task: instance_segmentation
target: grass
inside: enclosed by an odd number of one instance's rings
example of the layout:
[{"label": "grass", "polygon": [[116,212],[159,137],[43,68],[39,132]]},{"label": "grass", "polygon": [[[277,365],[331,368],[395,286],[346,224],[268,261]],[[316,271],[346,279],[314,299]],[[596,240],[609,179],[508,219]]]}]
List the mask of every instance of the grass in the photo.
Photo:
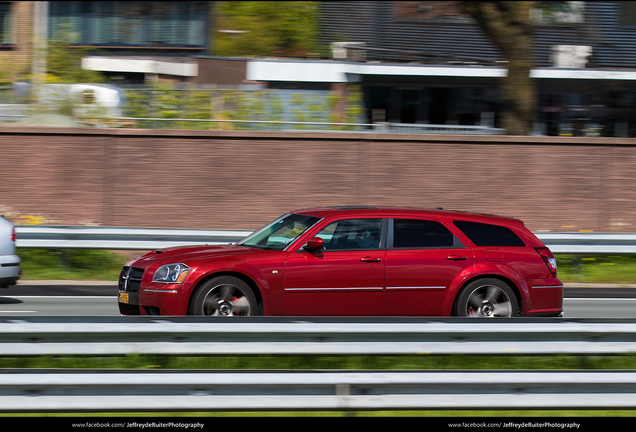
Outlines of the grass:
[{"label": "grass", "polygon": [[584,356],[552,354],[548,355],[423,355],[388,356],[377,355],[323,356],[245,355],[237,356],[181,356],[159,355],[67,356],[0,357],[0,368],[5,369],[21,368],[46,369],[118,369],[173,370],[347,370],[485,370],[489,369],[516,370],[636,370],[636,354]]},{"label": "grass", "polygon": [[65,250],[43,249],[18,249],[17,253],[21,259],[22,279],[29,280],[93,280],[116,281],[123,265],[128,261],[129,256],[118,252],[99,250],[87,250],[77,249]]},{"label": "grass", "polygon": [[558,267],[558,277],[564,282],[601,283],[615,283],[619,284],[636,283],[636,255],[556,255]]}]

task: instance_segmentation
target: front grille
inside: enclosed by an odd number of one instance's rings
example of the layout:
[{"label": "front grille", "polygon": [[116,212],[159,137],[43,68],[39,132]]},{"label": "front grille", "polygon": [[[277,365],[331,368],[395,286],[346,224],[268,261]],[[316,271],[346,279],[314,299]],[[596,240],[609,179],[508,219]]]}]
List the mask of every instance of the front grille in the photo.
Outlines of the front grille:
[{"label": "front grille", "polygon": [[119,291],[124,292],[128,292],[135,293],[139,292],[142,278],[144,273],[143,269],[125,266],[124,266],[121,271],[118,283],[118,287]]}]

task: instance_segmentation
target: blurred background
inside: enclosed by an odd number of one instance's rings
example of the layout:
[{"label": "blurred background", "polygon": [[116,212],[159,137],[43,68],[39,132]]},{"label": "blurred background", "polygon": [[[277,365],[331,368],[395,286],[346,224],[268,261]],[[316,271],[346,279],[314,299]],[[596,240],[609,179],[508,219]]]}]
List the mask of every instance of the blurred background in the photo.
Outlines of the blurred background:
[{"label": "blurred background", "polygon": [[1,1],[0,6],[0,212],[18,224],[38,223],[53,224],[226,229],[254,229],[286,211],[309,206],[336,205],[387,205],[433,207],[494,213],[522,218],[533,231],[633,231],[636,187],[633,165],[636,124],[636,2],[550,1],[490,2],[432,1],[212,1],[113,1]]}]

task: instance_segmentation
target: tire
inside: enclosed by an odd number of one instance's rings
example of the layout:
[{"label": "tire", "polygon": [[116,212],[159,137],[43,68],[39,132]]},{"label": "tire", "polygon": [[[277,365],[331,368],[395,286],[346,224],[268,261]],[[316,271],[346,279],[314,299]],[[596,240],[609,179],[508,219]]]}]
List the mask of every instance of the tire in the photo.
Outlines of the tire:
[{"label": "tire", "polygon": [[230,276],[220,276],[209,280],[199,287],[193,297],[188,311],[189,315],[212,316],[252,316],[259,315],[258,302],[252,290],[247,283],[238,278]]},{"label": "tire", "polygon": [[479,279],[468,284],[461,292],[458,298],[456,306],[456,316],[482,317],[514,317],[519,316],[519,308],[516,295],[510,286],[502,281],[497,279]]}]

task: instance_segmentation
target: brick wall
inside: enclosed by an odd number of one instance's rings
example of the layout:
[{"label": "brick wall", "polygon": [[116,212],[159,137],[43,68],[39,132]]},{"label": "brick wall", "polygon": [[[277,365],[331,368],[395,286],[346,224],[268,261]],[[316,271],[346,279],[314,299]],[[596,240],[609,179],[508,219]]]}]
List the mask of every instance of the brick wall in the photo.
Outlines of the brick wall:
[{"label": "brick wall", "polygon": [[521,218],[532,230],[574,231],[583,230],[636,232],[636,140],[599,138],[418,135],[323,132],[268,132],[37,128],[4,127],[0,129],[0,148],[3,154],[0,169],[0,211],[43,216],[60,224],[96,223],[111,226],[235,229],[253,229],[287,211],[304,207],[324,205],[382,205],[432,207],[493,213]]}]

